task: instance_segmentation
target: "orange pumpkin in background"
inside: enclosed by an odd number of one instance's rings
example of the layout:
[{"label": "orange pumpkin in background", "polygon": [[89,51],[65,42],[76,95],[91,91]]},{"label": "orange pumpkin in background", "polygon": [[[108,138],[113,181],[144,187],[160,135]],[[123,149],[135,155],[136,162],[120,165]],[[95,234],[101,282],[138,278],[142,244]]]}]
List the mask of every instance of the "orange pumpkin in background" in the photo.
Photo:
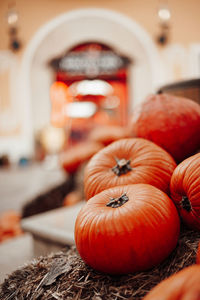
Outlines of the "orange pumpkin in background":
[{"label": "orange pumpkin in background", "polygon": [[165,150],[153,143],[144,139],[138,138],[131,138],[127,139],[122,139],[114,142],[101,150],[91,158],[84,171],[84,189],[86,200],[92,197],[96,194],[108,188],[116,186],[138,183],[147,183],[157,187],[167,193],[169,192],[169,185],[171,176],[176,166],[176,164],[173,159]]},{"label": "orange pumpkin in background", "polygon": [[120,126],[108,125],[106,126],[100,126],[96,127],[92,130],[91,131],[88,138],[93,141],[99,142],[106,146],[115,141],[123,138],[130,137],[130,133],[128,132],[128,128]]},{"label": "orange pumpkin in background", "polygon": [[191,100],[166,94],[150,95],[142,104],[135,109],[130,123],[130,127],[134,136],[141,137],[152,141],[163,148],[172,155],[176,162],[179,162],[193,154],[200,148],[200,136],[199,132],[200,124],[200,105]]},{"label": "orange pumpkin in background", "polygon": [[152,289],[143,299],[144,300],[200,300],[200,266],[198,265],[194,265],[184,269],[164,280],[159,284]]},{"label": "orange pumpkin in background", "polygon": [[200,153],[192,156],[183,161],[177,166],[172,175],[170,186],[171,197],[180,213],[181,217],[185,224],[186,224],[193,229],[200,230]]},{"label": "orange pumpkin in background", "polygon": [[135,184],[131,185],[118,186],[105,190],[91,198],[80,211],[77,217],[75,227],[75,238],[77,250],[84,261],[93,268],[104,273],[115,274],[124,274],[148,269],[158,264],[169,255],[176,245],[179,236],[180,220],[175,206],[169,197],[165,193],[150,185],[144,184]]},{"label": "orange pumpkin in background", "polygon": [[73,190],[73,191],[67,194],[64,198],[63,202],[63,206],[71,206],[75,205],[81,201],[83,199],[81,191],[77,190]]},{"label": "orange pumpkin in background", "polygon": [[74,145],[69,148],[64,152],[60,154],[60,164],[64,170],[70,174],[72,174],[76,172],[82,163],[86,162],[88,160],[96,153],[101,149],[103,148],[103,144],[95,142],[89,141],[85,142],[82,142],[78,144]]},{"label": "orange pumpkin in background", "polygon": [[6,211],[0,215],[0,243],[11,238],[13,238],[22,234],[23,233],[20,225],[21,217],[19,213],[15,211]]}]

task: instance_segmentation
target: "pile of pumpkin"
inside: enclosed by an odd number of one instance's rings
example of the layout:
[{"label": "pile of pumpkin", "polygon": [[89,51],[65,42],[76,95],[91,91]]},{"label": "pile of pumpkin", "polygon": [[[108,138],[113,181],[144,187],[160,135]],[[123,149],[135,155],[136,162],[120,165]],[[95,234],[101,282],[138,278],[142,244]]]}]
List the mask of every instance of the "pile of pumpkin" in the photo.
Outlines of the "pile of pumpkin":
[{"label": "pile of pumpkin", "polygon": [[[167,258],[177,244],[182,222],[194,230],[200,230],[200,155],[198,151],[200,147],[200,105],[191,100],[162,94],[150,96],[134,111],[130,126],[132,137],[119,139],[99,150],[89,161],[84,172],[84,191],[87,202],[78,214],[75,226],[75,239],[77,250],[84,261],[95,270],[113,275],[130,273],[147,270],[157,265]],[[162,282],[147,295],[144,299],[171,299],[170,295],[176,295],[175,299],[182,299],[195,300],[200,299],[200,265],[197,264],[186,268]]]}]

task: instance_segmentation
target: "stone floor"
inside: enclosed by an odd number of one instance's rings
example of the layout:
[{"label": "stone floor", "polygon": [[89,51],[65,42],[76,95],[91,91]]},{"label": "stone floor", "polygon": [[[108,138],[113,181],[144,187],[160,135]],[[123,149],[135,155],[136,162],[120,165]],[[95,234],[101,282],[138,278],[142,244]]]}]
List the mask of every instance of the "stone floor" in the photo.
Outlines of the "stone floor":
[{"label": "stone floor", "polygon": [[[58,168],[48,168],[48,166],[44,164],[34,164],[27,167],[21,167],[21,168],[14,166],[7,169],[0,169],[0,214],[8,210],[14,210],[20,212],[23,205],[34,197],[62,183],[66,179],[66,175]],[[33,258],[33,247],[31,235],[25,234],[23,236],[6,241],[0,244],[0,282],[2,282],[6,275]]]},{"label": "stone floor", "polygon": [[64,181],[66,177],[65,173],[58,168],[48,169],[45,164],[33,164],[33,165],[22,167],[13,166],[7,169],[0,169],[0,213],[1,213],[7,210],[13,210],[20,211],[23,204],[35,197],[39,194],[45,192],[52,187],[58,185]]},{"label": "stone floor", "polygon": [[23,236],[8,240],[4,242],[0,245],[0,284],[3,282],[7,275],[8,275],[15,270],[26,263],[27,263],[32,260],[34,256],[33,253],[32,239],[31,235],[27,234],[23,235]]}]

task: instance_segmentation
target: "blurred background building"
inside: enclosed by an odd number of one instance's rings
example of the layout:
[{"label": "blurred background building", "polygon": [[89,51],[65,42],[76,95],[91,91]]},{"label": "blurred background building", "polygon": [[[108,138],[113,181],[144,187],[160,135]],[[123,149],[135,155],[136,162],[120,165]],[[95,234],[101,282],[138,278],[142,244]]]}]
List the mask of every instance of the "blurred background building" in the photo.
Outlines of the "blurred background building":
[{"label": "blurred background building", "polygon": [[[147,1],[82,1],[54,1],[40,0],[28,3],[24,0],[9,1],[3,0],[0,4],[0,30],[1,34],[0,55],[0,153],[9,155],[10,160],[15,161],[23,157],[33,157],[40,132],[50,125],[51,114],[52,103],[50,97],[50,87],[56,80],[66,83],[68,87],[73,84],[73,91],[77,94],[75,87],[82,90],[82,101],[87,94],[91,93],[92,101],[104,105],[104,110],[115,107],[120,106],[120,122],[125,122],[129,112],[150,93],[154,93],[161,85],[181,80],[199,77],[200,69],[199,59],[200,47],[200,38],[199,34],[200,22],[198,15],[200,10],[200,4],[198,0],[168,1],[151,0]],[[105,85],[109,91],[109,99],[102,104],[102,97],[105,100]],[[59,136],[58,143],[62,144],[62,133],[58,130],[53,136]],[[98,92],[103,95],[93,95],[96,89],[104,89]],[[81,86],[77,87],[77,81],[86,80]]]}]

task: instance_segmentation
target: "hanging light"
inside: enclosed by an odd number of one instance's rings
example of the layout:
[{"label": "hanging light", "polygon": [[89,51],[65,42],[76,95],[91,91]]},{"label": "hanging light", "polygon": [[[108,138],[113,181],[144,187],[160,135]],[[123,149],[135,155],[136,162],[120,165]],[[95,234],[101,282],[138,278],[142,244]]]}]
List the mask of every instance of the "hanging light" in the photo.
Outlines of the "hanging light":
[{"label": "hanging light", "polygon": [[20,50],[22,45],[20,40],[18,36],[18,26],[19,16],[17,10],[15,9],[16,8],[12,6],[10,7],[9,8],[6,17],[7,22],[8,26],[8,30],[10,42],[10,46],[11,50],[15,52],[16,51]]},{"label": "hanging light", "polygon": [[158,16],[162,22],[168,22],[170,20],[171,16],[171,14],[169,8],[166,6],[161,6],[158,11]]},{"label": "hanging light", "polygon": [[64,110],[65,115],[69,117],[70,118],[89,118],[93,116],[96,112],[97,111],[97,107],[95,103],[89,101],[86,101],[82,102],[75,102],[66,104]]},{"label": "hanging light", "polygon": [[10,9],[8,12],[7,17],[7,21],[9,26],[16,26],[18,22],[19,17],[17,11],[14,9]]},{"label": "hanging light", "polygon": [[162,46],[167,44],[169,40],[169,26],[171,17],[171,13],[169,8],[167,4],[168,3],[161,3],[159,6],[157,13],[159,20],[159,31],[160,31],[156,39],[158,43],[158,44],[162,45]]}]

